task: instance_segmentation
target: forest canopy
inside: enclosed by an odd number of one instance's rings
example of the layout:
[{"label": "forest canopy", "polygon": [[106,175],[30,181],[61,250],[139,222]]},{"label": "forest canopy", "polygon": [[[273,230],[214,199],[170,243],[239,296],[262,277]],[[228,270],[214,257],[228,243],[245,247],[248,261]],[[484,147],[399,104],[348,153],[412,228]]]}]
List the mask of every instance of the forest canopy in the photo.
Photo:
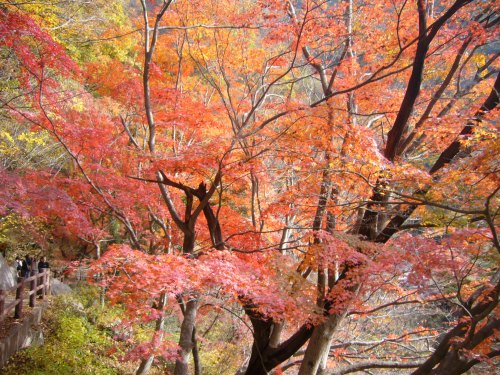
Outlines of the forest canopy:
[{"label": "forest canopy", "polygon": [[459,374],[498,365],[500,324],[498,306],[500,283],[498,231],[500,203],[498,108],[499,3],[481,0],[191,1],[110,0],[10,1],[0,1],[0,245],[8,259],[34,248],[60,262],[86,261],[108,303],[124,312],[113,345],[125,353],[120,360],[136,362],[137,374],[159,371],[186,374],[344,374],[368,370],[376,373]]}]

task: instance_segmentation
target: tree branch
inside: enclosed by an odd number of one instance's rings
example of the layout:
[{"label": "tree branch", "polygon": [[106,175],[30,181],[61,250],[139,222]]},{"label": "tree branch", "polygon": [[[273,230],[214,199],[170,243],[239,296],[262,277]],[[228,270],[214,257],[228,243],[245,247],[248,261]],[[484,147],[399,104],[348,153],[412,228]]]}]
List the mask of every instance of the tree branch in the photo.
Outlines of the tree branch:
[{"label": "tree branch", "polygon": [[374,361],[370,362],[366,362],[354,364],[334,371],[327,374],[330,375],[342,375],[359,371],[378,368],[391,369],[396,369],[415,368],[420,366],[424,362],[403,362],[381,361]]}]

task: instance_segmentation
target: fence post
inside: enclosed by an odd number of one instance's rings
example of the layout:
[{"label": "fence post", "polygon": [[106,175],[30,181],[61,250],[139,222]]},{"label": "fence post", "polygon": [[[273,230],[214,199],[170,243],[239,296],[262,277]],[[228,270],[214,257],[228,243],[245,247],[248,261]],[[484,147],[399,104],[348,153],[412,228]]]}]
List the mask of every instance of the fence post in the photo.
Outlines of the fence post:
[{"label": "fence post", "polygon": [[47,271],[47,269],[43,269],[42,278],[41,300],[45,299],[46,289]]},{"label": "fence post", "polygon": [[3,315],[5,306],[5,290],[1,289],[3,290],[0,290],[0,319]]},{"label": "fence post", "polygon": [[30,307],[34,307],[35,306],[36,294],[36,290],[38,274],[36,274],[31,277],[33,277],[30,283],[30,290],[31,294],[29,297],[29,305]]},{"label": "fence post", "polygon": [[49,267],[48,269],[46,269],[47,274],[46,275],[46,284],[45,289],[46,287],[46,293],[47,295],[51,295],[51,290],[50,286],[51,278],[51,271]]},{"label": "fence post", "polygon": [[20,276],[18,283],[18,285],[16,291],[16,301],[18,300],[17,304],[15,307],[15,313],[14,318],[18,319],[22,317],[23,303],[24,282],[24,278]]}]

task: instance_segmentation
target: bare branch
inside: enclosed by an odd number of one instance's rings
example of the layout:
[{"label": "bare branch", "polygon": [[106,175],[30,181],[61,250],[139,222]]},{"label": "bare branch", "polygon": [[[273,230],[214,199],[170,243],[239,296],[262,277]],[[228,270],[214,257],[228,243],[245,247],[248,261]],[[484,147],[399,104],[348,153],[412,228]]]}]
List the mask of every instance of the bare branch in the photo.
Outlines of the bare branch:
[{"label": "bare branch", "polygon": [[366,362],[354,364],[334,371],[327,374],[330,375],[342,375],[359,371],[378,368],[393,369],[415,368],[420,366],[424,362],[403,362],[381,361],[372,361],[370,362]]},{"label": "bare branch", "polygon": [[181,231],[185,232],[187,229],[185,224],[180,218],[170,197],[168,190],[165,185],[167,185],[165,181],[166,176],[160,170],[157,174],[158,179],[156,182],[159,186],[161,193],[166,204],[169,212],[172,218]]}]

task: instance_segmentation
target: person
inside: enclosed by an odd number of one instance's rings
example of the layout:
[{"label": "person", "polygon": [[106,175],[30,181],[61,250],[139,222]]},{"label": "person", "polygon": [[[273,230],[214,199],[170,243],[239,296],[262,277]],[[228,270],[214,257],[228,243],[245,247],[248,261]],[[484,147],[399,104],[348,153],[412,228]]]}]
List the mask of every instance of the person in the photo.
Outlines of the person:
[{"label": "person", "polygon": [[16,257],[16,260],[15,260],[13,265],[11,266],[17,271],[21,271],[21,268],[23,268],[23,262],[20,257]]},{"label": "person", "polygon": [[21,277],[23,277],[25,278],[30,276],[31,260],[31,259],[27,254],[22,264],[21,273]]},{"label": "person", "polygon": [[39,261],[38,261],[37,257],[32,257],[31,260],[30,276],[32,276],[38,273],[38,265]]},{"label": "person", "polygon": [[13,267],[16,271],[17,276],[19,276],[22,268],[23,262],[17,255],[16,258],[13,264]]},{"label": "person", "polygon": [[38,264],[38,269],[40,273],[50,268],[49,262],[47,260],[46,256],[43,256]]},{"label": "person", "polygon": [[[38,272],[41,273],[47,270],[49,270],[50,266],[47,260],[46,256],[43,256],[38,263]],[[42,298],[42,292],[40,289],[38,292],[39,298]]]}]

